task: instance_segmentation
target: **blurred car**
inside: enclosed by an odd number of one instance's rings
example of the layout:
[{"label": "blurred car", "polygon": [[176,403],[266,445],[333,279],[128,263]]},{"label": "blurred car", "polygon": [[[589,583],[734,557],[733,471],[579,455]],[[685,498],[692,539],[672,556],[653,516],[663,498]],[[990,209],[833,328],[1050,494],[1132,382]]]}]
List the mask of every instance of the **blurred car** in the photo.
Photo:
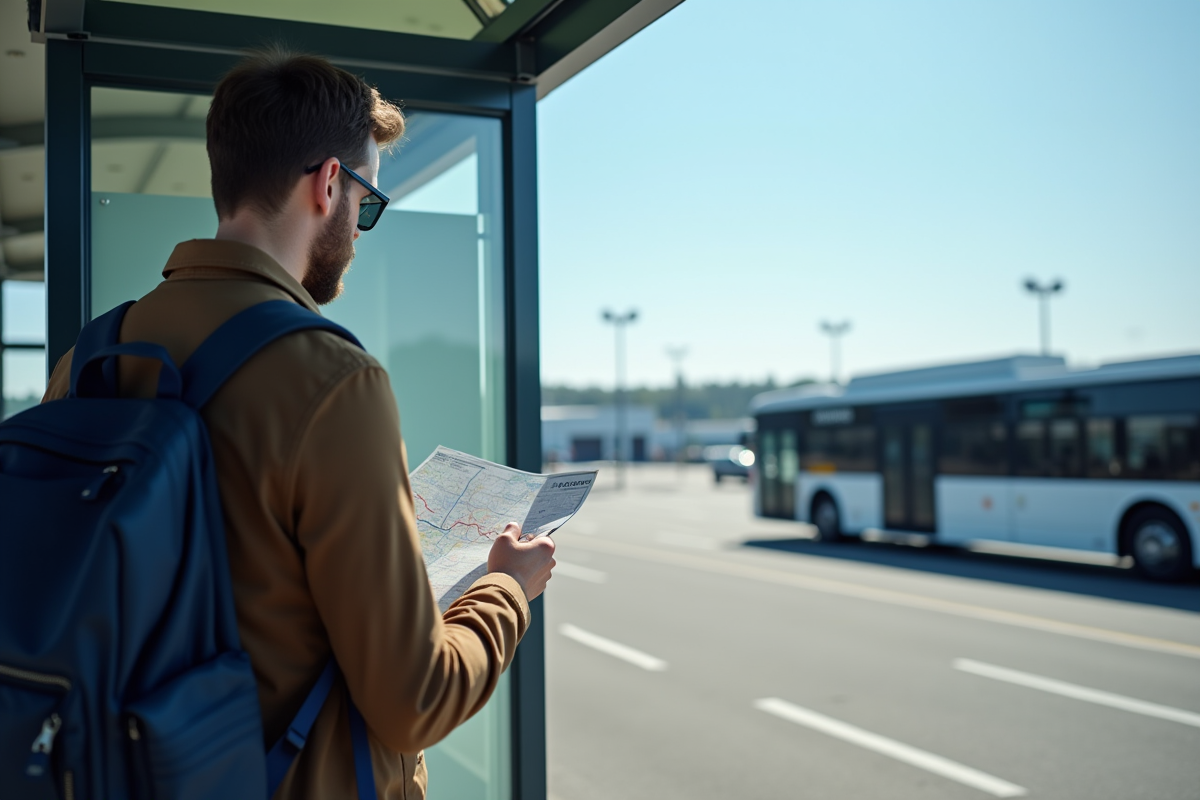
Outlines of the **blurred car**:
[{"label": "blurred car", "polygon": [[753,465],[755,458],[753,451],[742,445],[717,445],[704,448],[704,460],[712,466],[715,483],[720,483],[724,477],[738,477],[748,481],[749,475],[749,468]]}]

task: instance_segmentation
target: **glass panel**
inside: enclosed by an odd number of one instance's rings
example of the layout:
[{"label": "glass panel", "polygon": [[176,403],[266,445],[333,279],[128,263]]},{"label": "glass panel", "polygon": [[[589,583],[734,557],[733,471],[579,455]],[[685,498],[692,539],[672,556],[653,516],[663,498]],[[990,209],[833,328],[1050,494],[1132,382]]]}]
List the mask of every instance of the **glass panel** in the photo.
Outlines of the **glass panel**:
[{"label": "glass panel", "polygon": [[907,521],[907,514],[905,498],[905,474],[903,429],[898,426],[890,426],[883,429],[883,454],[884,508],[885,524],[891,526],[904,526]]},{"label": "glass panel", "polygon": [[1016,430],[1016,442],[1017,446],[1016,459],[1016,470],[1018,475],[1029,476],[1039,476],[1045,474],[1046,459],[1045,436],[1045,423],[1040,421],[1023,421],[1018,423]]},{"label": "glass panel", "polygon": [[215,12],[273,19],[282,19],[348,27],[461,39],[472,39],[489,22],[505,10],[512,0],[367,0],[356,0],[352,3],[323,0],[289,0],[285,4],[275,0],[123,0],[133,4]]},{"label": "glass panel", "polygon": [[1182,480],[1200,480],[1200,433],[1196,415],[1132,416],[1126,422],[1127,477],[1151,479]]},{"label": "glass panel", "polygon": [[0,314],[3,324],[0,330],[0,340],[7,344],[22,343],[45,344],[45,284],[39,281],[9,281],[0,282],[0,301],[3,305]]},{"label": "glass panel", "polygon": [[779,510],[781,515],[788,518],[795,518],[795,488],[799,465],[797,449],[797,439],[795,430],[785,430],[780,433],[779,474]]},{"label": "glass panel", "polygon": [[1051,422],[1049,428],[1049,467],[1051,476],[1066,477],[1076,477],[1082,473],[1082,461],[1080,449],[1080,430],[1079,421],[1072,419],[1056,419]]},{"label": "glass panel", "polygon": [[875,430],[873,426],[856,425],[851,426],[828,428],[809,427],[806,436],[806,445],[801,460],[804,470],[812,472],[870,472],[876,470],[875,443]]},{"label": "glass panel", "polygon": [[1087,477],[1099,478],[1116,477],[1121,474],[1121,464],[1116,453],[1115,421],[1110,418],[1088,419],[1087,424]]},{"label": "glass panel", "polygon": [[976,421],[947,423],[943,429],[941,453],[939,460],[939,471],[944,474],[977,475],[1003,475],[1008,473],[1008,464],[1006,426],[1001,422]]},{"label": "glass panel", "polygon": [[911,478],[912,526],[931,528],[935,525],[933,470],[933,446],[932,427],[927,424],[914,425],[911,431]]},{"label": "glass panel", "polygon": [[779,515],[778,490],[779,467],[776,435],[774,431],[764,431],[761,435],[761,475],[762,509],[764,515],[773,516]]},{"label": "glass panel", "polygon": [[[345,294],[325,309],[328,316],[348,326],[389,372],[399,406],[411,467],[421,462],[439,443],[497,461],[505,459],[503,242],[501,121],[414,111],[403,149],[385,158],[380,171],[380,188],[394,200],[377,226],[357,239],[354,266],[345,279]],[[161,270],[176,242],[213,236],[217,223],[211,199],[202,123],[207,99],[188,95],[97,88],[93,92],[93,139],[92,312],[97,315],[124,301],[142,296],[161,281]],[[428,753],[433,799],[452,797],[502,800],[511,794],[511,717],[506,676],[488,706]]]},{"label": "glass panel", "polygon": [[5,418],[39,403],[45,391],[46,379],[46,358],[44,350],[7,349],[2,352],[2,363],[1,368],[3,388],[3,407],[0,411],[0,418]]}]

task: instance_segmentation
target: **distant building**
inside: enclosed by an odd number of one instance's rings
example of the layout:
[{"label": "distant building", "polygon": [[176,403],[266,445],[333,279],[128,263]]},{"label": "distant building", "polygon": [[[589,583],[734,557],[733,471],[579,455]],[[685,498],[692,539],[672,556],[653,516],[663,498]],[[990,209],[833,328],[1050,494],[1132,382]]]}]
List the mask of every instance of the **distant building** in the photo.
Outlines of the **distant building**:
[{"label": "distant building", "polygon": [[703,448],[715,445],[730,445],[746,443],[755,429],[755,420],[751,417],[727,419],[695,419],[686,421],[681,442],[678,428],[673,420],[658,419],[652,445],[652,453],[660,453],[662,458],[674,460],[680,447],[686,448],[686,456],[688,460],[700,460]]},{"label": "distant building", "polygon": [[[613,460],[615,455],[616,427],[617,423],[614,406],[543,406],[541,411],[543,460],[548,463],[570,461],[574,462],[585,461]],[[623,449],[627,458],[634,461],[649,460],[651,443],[655,430],[655,409],[645,406],[630,405],[625,408],[625,445]]]}]

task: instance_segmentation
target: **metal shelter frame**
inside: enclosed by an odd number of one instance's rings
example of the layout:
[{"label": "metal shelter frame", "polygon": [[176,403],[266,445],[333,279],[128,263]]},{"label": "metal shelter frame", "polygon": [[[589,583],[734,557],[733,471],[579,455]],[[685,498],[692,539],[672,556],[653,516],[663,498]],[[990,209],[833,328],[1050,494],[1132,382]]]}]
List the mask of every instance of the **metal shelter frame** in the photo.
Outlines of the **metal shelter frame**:
[{"label": "metal shelter frame", "polygon": [[[90,319],[91,89],[97,86],[211,94],[220,78],[248,47],[278,40],[298,50],[321,53],[365,77],[387,97],[402,99],[406,108],[489,116],[502,120],[504,178],[507,462],[520,469],[541,470],[536,171],[536,99],[530,42],[461,41],[124,4],[44,1],[34,35],[46,42],[46,202],[45,206],[47,321],[46,351],[49,370],[73,344],[81,326]],[[533,621],[510,668],[512,723],[512,796],[518,800],[542,800],[546,797],[544,619],[541,599],[533,601]],[[540,1],[543,11],[569,4]]]}]

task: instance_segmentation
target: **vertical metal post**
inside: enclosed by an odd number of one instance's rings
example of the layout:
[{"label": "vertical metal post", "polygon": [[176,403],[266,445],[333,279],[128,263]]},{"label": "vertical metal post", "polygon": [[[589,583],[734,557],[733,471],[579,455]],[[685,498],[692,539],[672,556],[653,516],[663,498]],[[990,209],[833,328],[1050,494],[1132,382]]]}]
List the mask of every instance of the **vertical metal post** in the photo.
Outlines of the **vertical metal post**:
[{"label": "vertical metal post", "polygon": [[[5,404],[6,402],[4,372],[5,352],[4,325],[4,285],[5,279],[3,274],[0,274],[0,421],[4,420],[6,416]],[[0,270],[5,269],[2,254],[0,254]]]},{"label": "vertical metal post", "polygon": [[675,366],[676,387],[675,416],[676,437],[675,460],[682,467],[685,462],[686,452],[686,427],[685,386],[683,368],[683,361],[686,357],[688,351],[686,347],[667,347],[667,354]]},{"label": "vertical metal post", "polygon": [[837,384],[840,373],[840,338],[850,330],[851,324],[849,319],[836,324],[825,321],[820,322],[820,330],[831,338],[831,350],[830,354],[831,362],[831,383]]},{"label": "vertical metal post", "polygon": [[73,345],[81,328],[90,316],[90,235],[89,231],[90,179],[90,100],[83,67],[84,42],[71,40],[50,39],[46,44],[45,152],[45,217],[46,347],[48,376],[58,361]]},{"label": "vertical metal post", "polygon": [[[512,104],[505,131],[505,184],[508,262],[506,271],[508,411],[507,447],[510,465],[524,470],[541,471],[541,443],[539,343],[538,256],[537,247],[536,86],[512,84]],[[531,602],[532,621],[521,642],[510,669],[512,698],[513,800],[547,800],[545,677],[545,639],[543,597]]]},{"label": "vertical metal post", "polygon": [[1048,356],[1050,352],[1049,311],[1049,304],[1050,294],[1047,292],[1038,292],[1039,299],[1041,330],[1041,356]]}]

